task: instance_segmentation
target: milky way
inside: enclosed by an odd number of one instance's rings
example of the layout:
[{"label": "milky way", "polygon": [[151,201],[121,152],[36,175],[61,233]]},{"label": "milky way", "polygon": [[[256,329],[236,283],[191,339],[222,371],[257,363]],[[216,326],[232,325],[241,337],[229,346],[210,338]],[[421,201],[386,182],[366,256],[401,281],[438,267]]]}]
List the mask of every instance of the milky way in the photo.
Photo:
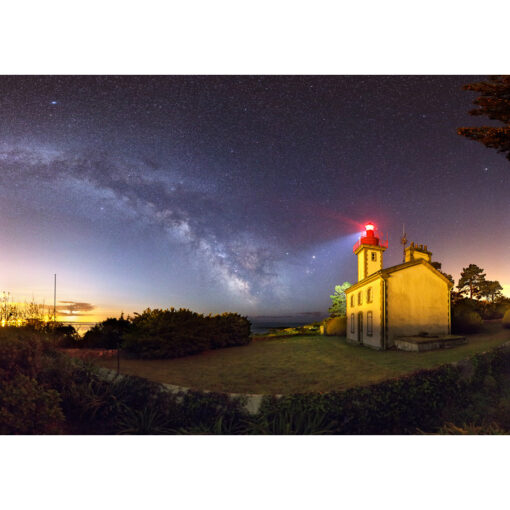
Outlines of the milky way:
[{"label": "milky way", "polygon": [[404,222],[412,240],[428,244],[447,271],[455,275],[471,261],[485,267],[489,277],[510,285],[510,273],[503,245],[509,246],[509,164],[503,157],[455,135],[456,127],[474,124],[468,113],[473,96],[460,88],[473,77],[382,77],[5,77],[0,80],[0,210],[3,220],[0,232],[5,249],[0,259],[5,267],[13,266],[1,284],[20,296],[43,289],[43,281],[53,271],[62,275],[62,300],[97,303],[97,309],[119,310],[149,306],[187,306],[206,312],[230,309],[252,314],[325,312],[333,285],[355,278],[355,263],[351,248],[362,223],[371,219],[390,237],[387,265],[399,261],[398,236]]}]

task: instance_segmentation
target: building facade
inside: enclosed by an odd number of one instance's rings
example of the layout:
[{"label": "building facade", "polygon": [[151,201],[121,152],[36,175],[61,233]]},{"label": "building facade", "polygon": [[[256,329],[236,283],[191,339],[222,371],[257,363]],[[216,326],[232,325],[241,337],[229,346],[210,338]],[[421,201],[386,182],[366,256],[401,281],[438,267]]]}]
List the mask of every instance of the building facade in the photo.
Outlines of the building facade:
[{"label": "building facade", "polygon": [[383,255],[388,245],[379,239],[372,224],[366,224],[365,233],[355,245],[353,250],[358,260],[358,282],[346,290],[347,330],[347,340],[378,349],[386,349],[393,346],[396,338],[417,335],[448,335],[451,330],[450,291],[453,285],[443,274],[431,265],[431,255],[426,246],[411,244],[405,251],[405,262],[389,268],[383,269]]}]

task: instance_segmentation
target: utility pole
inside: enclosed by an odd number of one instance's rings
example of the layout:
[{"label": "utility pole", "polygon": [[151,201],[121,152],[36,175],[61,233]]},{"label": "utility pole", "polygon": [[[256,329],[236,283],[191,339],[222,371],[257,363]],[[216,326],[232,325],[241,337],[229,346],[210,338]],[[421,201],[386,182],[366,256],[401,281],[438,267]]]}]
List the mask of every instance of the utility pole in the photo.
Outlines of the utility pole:
[{"label": "utility pole", "polygon": [[54,274],[54,298],[53,315],[53,322],[57,321],[56,320],[56,274]]}]

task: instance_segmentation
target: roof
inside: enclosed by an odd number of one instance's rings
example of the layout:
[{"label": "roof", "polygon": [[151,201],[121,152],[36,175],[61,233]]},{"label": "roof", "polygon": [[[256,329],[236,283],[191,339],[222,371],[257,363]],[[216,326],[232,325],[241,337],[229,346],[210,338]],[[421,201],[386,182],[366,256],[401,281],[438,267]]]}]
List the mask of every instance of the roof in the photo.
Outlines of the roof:
[{"label": "roof", "polygon": [[409,268],[420,264],[424,265],[448,284],[449,288],[453,287],[453,283],[445,276],[424,259],[419,258],[415,260],[403,263],[384,269],[378,271],[370,275],[366,278],[358,282],[345,290],[346,294],[363,286],[371,281],[381,278],[387,279],[391,273]]}]

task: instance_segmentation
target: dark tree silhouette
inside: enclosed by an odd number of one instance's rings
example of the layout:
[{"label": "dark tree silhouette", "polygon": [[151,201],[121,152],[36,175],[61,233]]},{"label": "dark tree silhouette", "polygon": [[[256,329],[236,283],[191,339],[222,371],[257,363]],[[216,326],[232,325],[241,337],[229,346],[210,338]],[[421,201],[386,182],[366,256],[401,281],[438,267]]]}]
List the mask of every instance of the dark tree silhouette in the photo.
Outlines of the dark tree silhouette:
[{"label": "dark tree silhouette", "polygon": [[473,300],[473,297],[480,297],[481,288],[484,284],[485,280],[485,273],[483,273],[483,269],[474,264],[470,264],[467,268],[463,268],[457,287],[460,293],[469,293],[469,298]]},{"label": "dark tree silhouette", "polygon": [[502,295],[501,290],[502,292],[503,288],[500,283],[501,282],[495,281],[490,281],[486,280],[481,283],[480,288],[480,295],[488,301],[490,301],[493,303],[497,301]]},{"label": "dark tree silhouette", "polygon": [[510,161],[510,76],[492,76],[486,81],[468,84],[462,88],[465,90],[477,92],[481,95],[472,103],[479,107],[468,112],[475,116],[486,116],[490,119],[502,122],[505,126],[462,127],[457,130],[457,134],[482,143],[487,147],[495,149],[499,152],[504,153]]},{"label": "dark tree silhouette", "polygon": [[435,261],[431,262],[431,264],[435,269],[439,271],[446,277],[454,284],[455,283],[453,278],[452,275],[449,274],[442,271],[442,263]]}]

